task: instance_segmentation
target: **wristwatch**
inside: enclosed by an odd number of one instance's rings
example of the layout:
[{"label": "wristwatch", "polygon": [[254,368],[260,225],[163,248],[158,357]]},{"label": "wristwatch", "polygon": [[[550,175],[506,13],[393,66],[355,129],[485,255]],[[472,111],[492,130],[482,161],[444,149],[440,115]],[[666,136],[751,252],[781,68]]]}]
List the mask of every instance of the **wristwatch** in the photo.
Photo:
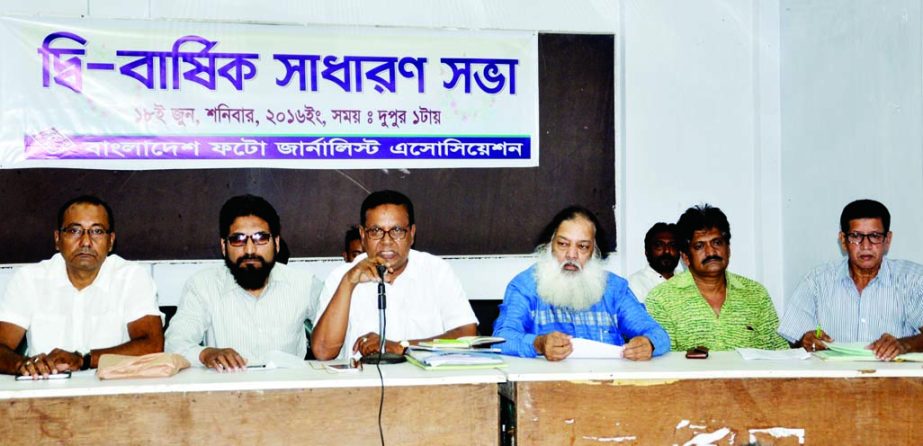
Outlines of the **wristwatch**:
[{"label": "wristwatch", "polygon": [[402,348],[402,350],[401,354],[403,355],[407,353],[407,349],[409,348],[411,344],[408,340],[401,340],[399,344]]},{"label": "wristwatch", "polygon": [[91,361],[91,353],[85,353],[85,354],[75,350],[74,354],[82,358],[82,363],[80,369],[81,370],[86,370],[90,369]]}]

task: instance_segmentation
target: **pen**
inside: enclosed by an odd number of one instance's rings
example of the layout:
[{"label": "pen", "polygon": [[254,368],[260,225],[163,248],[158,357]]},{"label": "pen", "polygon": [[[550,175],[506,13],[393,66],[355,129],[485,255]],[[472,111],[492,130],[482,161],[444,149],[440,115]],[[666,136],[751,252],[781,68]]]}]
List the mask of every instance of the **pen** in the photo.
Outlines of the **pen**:
[{"label": "pen", "polygon": [[267,368],[267,365],[263,364],[264,365],[249,365],[245,367],[248,369],[262,369]]}]

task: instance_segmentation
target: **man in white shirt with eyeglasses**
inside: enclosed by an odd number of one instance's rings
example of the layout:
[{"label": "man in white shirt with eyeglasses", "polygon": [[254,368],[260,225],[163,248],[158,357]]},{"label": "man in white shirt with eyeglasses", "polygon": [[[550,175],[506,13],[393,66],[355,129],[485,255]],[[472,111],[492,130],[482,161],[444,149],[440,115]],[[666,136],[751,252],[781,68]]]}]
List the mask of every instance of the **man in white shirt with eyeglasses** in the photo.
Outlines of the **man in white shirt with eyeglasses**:
[{"label": "man in white shirt with eyeglasses", "polygon": [[821,265],[806,275],[787,302],[786,310],[778,330],[783,337],[809,351],[824,350],[827,342],[853,343],[861,342],[881,360],[890,360],[899,354],[923,351],[923,265],[908,261],[885,258],[891,244],[890,213],[882,203],[874,200],[864,199],[850,202],[841,212],[839,240],[841,247],[848,254],[845,259]]},{"label": "man in white shirt with eyeglasses", "polygon": [[244,370],[249,365],[265,365],[271,351],[279,351],[304,358],[307,351],[307,341],[303,323],[313,315],[318,288],[314,284],[313,275],[305,271],[295,270],[275,260],[280,248],[280,219],[274,208],[263,198],[251,195],[243,195],[230,198],[222,207],[219,218],[219,243],[225,264],[200,271],[187,281],[175,315],[166,333],[166,350],[182,354],[190,362],[223,372]]},{"label": "man in white shirt with eyeglasses", "polygon": [[[138,356],[163,350],[163,332],[160,312],[157,305],[155,284],[146,268],[111,253],[116,239],[114,214],[108,204],[94,196],[84,195],[70,200],[59,209],[54,237],[57,253],[51,259],[18,268],[0,301],[0,374],[30,375],[34,379],[45,378],[57,372],[95,368],[101,355],[106,353]],[[25,335],[27,342],[27,356],[19,355],[15,350]]]},{"label": "man in white shirt with eyeglasses", "polygon": [[400,192],[385,190],[371,193],[363,202],[360,211],[360,235],[365,253],[332,271],[325,282],[317,311],[311,345],[315,358],[322,360],[345,358],[357,353],[367,357],[380,350],[377,287],[381,280],[377,268],[383,265],[387,302],[386,316],[387,326],[385,352],[400,355],[410,346],[424,340],[476,335],[477,320],[459,280],[445,261],[433,255],[411,249],[416,232],[413,205],[409,198]]}]

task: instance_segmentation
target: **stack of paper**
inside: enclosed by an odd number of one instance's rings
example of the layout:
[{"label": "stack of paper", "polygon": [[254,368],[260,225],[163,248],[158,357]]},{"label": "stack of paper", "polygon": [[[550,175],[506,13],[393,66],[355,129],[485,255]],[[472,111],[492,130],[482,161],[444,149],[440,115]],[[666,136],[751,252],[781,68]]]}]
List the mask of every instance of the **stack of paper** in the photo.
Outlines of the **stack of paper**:
[{"label": "stack of paper", "polygon": [[482,336],[466,336],[453,339],[435,339],[431,341],[424,341],[419,343],[418,346],[426,350],[463,350],[483,348],[493,344],[500,343],[505,341],[502,337]]},{"label": "stack of paper", "polygon": [[[852,343],[836,343],[832,342],[827,344],[827,350],[815,352],[814,355],[824,360],[837,361],[878,361],[872,350],[866,348],[869,344],[864,342]],[[923,353],[908,353],[896,356],[895,361],[908,361],[923,362]]]},{"label": "stack of paper", "polygon": [[448,370],[467,369],[498,368],[507,366],[499,355],[487,353],[469,352],[435,351],[410,350],[407,355],[408,361],[418,366],[427,370]]}]

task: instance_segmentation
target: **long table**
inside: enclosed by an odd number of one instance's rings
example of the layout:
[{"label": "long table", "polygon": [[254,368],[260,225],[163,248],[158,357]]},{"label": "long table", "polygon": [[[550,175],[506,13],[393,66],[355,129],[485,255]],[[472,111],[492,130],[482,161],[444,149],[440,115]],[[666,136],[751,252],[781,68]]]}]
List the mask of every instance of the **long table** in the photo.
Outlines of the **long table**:
[{"label": "long table", "polygon": [[[317,363],[310,363],[310,368],[220,373],[199,368],[187,369],[170,378],[100,381],[90,372],[78,372],[70,380],[17,382],[8,376],[0,376],[0,443],[5,445],[22,444],[217,444],[380,445],[378,422],[380,383],[376,367],[366,365],[362,372],[338,373],[325,370]],[[457,371],[450,373],[431,373],[409,364],[382,365],[385,389],[382,420],[385,445],[489,445],[498,443],[498,384],[506,379],[498,370]]]},{"label": "long table", "polygon": [[[501,428],[518,445],[681,444],[923,444],[923,365],[918,363],[826,362],[814,358],[800,361],[744,361],[735,352],[713,352],[707,360],[689,360],[674,352],[644,363],[619,360],[569,360],[553,363],[540,359],[505,358],[507,369],[431,372],[406,364],[382,366],[385,388],[383,419],[385,445],[490,445],[499,443]],[[102,381],[86,371],[62,381],[15,382],[12,377],[0,377],[0,444],[208,444],[379,444],[378,427],[379,377],[373,366],[352,374],[327,372],[315,361],[309,367],[223,374],[198,368],[187,369],[172,378]],[[510,410],[501,416],[499,391]]]},{"label": "long table", "polygon": [[647,362],[585,360],[567,360],[557,363],[508,357],[507,384],[502,385],[504,396],[515,403],[515,437],[517,446],[542,445],[654,444],[673,445],[732,444],[817,444],[822,445],[923,444],[923,366],[917,363],[849,362],[826,362],[816,358],[798,361],[745,361],[735,352],[712,352],[708,360],[687,359],[680,353],[671,353]]}]

